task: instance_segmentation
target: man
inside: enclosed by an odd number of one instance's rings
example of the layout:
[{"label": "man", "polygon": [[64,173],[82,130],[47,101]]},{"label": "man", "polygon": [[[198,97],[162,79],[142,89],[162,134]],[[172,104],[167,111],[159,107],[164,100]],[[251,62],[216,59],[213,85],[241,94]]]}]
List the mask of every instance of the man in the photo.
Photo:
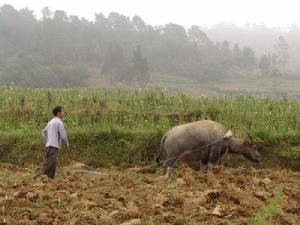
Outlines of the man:
[{"label": "man", "polygon": [[50,178],[54,179],[55,171],[56,170],[57,156],[58,150],[60,147],[61,140],[63,140],[69,148],[69,144],[66,131],[65,130],[63,122],[64,114],[64,108],[61,106],[56,106],[53,110],[54,118],[50,121],[48,123],[44,130],[42,132],[42,136],[46,147],[45,162],[43,166],[41,168],[37,169],[34,179],[43,174],[45,174]]}]

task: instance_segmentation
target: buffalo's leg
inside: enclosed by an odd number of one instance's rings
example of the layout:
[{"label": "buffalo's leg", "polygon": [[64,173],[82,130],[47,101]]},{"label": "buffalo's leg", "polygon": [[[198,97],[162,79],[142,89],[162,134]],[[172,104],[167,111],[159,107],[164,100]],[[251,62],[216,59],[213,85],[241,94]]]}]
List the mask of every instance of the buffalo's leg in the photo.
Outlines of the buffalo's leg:
[{"label": "buffalo's leg", "polygon": [[207,166],[207,162],[203,161],[205,160],[200,160],[199,164],[200,166],[200,171],[199,169],[200,173],[204,173],[207,169],[208,167]]},{"label": "buffalo's leg", "polygon": [[166,172],[165,177],[168,178],[169,178],[171,173],[171,168],[173,168],[168,166],[166,169]]},{"label": "buffalo's leg", "polygon": [[207,165],[207,172],[209,172],[213,173],[214,164],[213,164],[209,162]]},{"label": "buffalo's leg", "polygon": [[192,162],[187,163],[189,167],[190,167],[195,171],[200,171],[201,167],[200,169],[201,165],[200,161],[195,162],[191,163]]},{"label": "buffalo's leg", "polygon": [[208,167],[208,169],[211,169],[213,166],[213,164],[217,164],[219,161],[221,154],[221,143],[218,143],[213,146],[211,146],[209,154]]},{"label": "buffalo's leg", "polygon": [[166,171],[165,176],[167,178],[169,178],[171,174],[171,170],[173,167],[177,159],[172,159],[170,160],[166,159],[168,160],[164,163],[165,173]]},{"label": "buffalo's leg", "polygon": [[207,180],[208,182],[213,184],[215,182],[215,178],[213,172],[214,163],[215,164],[217,164],[220,158],[221,150],[221,144],[219,143],[212,146],[211,146],[210,150],[208,163],[207,170]]}]

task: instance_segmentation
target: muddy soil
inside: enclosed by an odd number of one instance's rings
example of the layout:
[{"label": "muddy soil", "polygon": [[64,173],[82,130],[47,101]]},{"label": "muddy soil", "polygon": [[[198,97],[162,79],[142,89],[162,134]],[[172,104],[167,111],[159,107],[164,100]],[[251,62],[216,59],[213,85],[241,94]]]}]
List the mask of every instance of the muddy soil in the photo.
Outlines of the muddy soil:
[{"label": "muddy soil", "polygon": [[[251,167],[230,168],[221,166],[214,168],[214,174],[205,174],[193,171],[189,168],[182,167],[174,169],[171,179],[165,180],[162,176],[162,170],[142,170],[135,168],[93,169],[78,163],[63,170],[59,169],[55,181],[43,176],[33,181],[33,168],[20,167],[9,164],[0,164],[0,224],[68,224],[72,225],[87,224],[97,224],[106,225],[121,224],[125,225],[144,224],[150,225],[159,224],[193,225],[200,224],[261,224],[267,221],[271,224],[300,225],[300,173],[284,170],[255,169]],[[88,174],[82,173],[82,169],[93,171]]]}]

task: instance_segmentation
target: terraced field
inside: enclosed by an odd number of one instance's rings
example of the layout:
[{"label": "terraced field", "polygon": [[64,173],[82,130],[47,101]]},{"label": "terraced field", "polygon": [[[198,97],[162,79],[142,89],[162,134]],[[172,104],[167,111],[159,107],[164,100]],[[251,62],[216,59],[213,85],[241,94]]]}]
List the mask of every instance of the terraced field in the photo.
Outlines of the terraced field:
[{"label": "terraced field", "polygon": [[[138,167],[128,168],[93,169],[80,163],[76,163],[59,170],[57,179],[51,181],[46,177],[41,177],[36,180],[32,179],[33,168],[20,167],[10,164],[0,164],[0,203],[1,211],[0,218],[1,224],[112,224],[121,224],[126,225],[143,224],[147,225],[162,224],[192,225],[201,224],[227,224],[258,224],[262,225],[271,224],[298,225],[300,221],[300,173],[284,170],[255,169],[251,167],[242,167],[234,168],[218,166],[214,168],[214,175],[209,175],[193,171],[189,168],[181,167],[175,169],[173,176],[170,180],[164,180],[161,169],[153,170],[144,170]],[[87,174],[77,173],[82,168],[91,172]]]}]

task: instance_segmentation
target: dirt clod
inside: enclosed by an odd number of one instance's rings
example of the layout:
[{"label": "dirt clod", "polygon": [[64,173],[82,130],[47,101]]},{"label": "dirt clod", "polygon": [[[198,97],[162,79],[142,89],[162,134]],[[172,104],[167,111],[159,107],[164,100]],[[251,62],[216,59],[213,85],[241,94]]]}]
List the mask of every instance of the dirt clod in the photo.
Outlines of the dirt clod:
[{"label": "dirt clod", "polygon": [[133,219],[127,222],[122,223],[119,225],[141,225],[142,223],[141,219]]},{"label": "dirt clod", "polygon": [[[42,176],[34,181],[26,168],[4,164],[0,164],[0,177],[3,177],[0,188],[0,223],[9,224],[69,224],[73,225],[90,224],[116,225],[165,224],[208,224],[215,225],[232,223],[237,224],[245,224],[255,217],[256,213],[262,213],[266,208],[272,198],[279,198],[275,206],[276,210],[270,221],[275,225],[284,224],[299,224],[300,218],[300,172],[285,171],[283,176],[283,172],[269,169],[254,169],[250,167],[231,168],[227,167],[216,169],[213,178],[213,185],[204,178],[203,174],[196,173],[189,168],[175,168],[170,179],[159,176],[164,172],[162,170],[137,172],[140,168],[128,169],[96,169],[87,167],[83,164],[77,163],[72,169],[84,169],[107,175],[103,177],[95,174],[78,174],[70,173],[66,176],[60,170],[55,180]],[[284,187],[282,195],[278,197],[276,190],[279,185]]]}]

